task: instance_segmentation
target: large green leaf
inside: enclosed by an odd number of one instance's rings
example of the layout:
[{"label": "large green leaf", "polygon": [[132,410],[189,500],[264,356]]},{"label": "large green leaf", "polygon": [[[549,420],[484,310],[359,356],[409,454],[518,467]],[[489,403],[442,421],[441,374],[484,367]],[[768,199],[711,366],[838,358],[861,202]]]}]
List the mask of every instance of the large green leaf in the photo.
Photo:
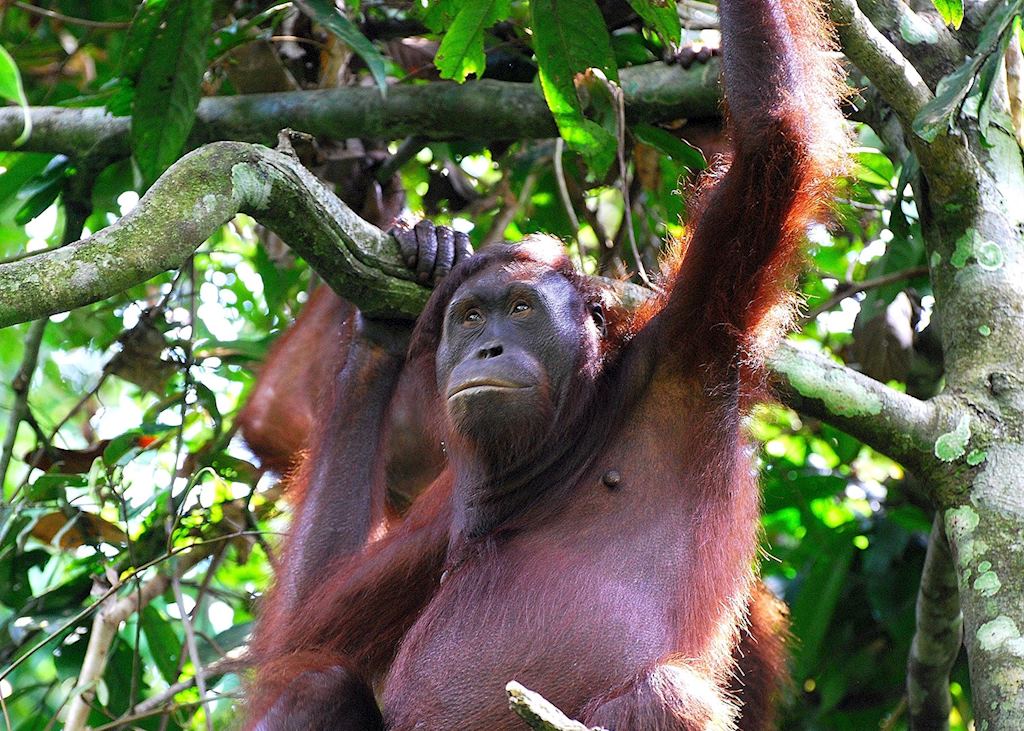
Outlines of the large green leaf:
[{"label": "large green leaf", "polygon": [[935,97],[921,109],[913,123],[914,132],[930,143],[941,133],[951,128],[964,101],[973,86],[974,80],[982,66],[999,49],[1004,33],[1009,32],[1016,16],[1024,7],[1024,0],[1015,0],[996,9],[986,22],[979,39],[977,51],[952,73],[942,79],[937,86]]},{"label": "large green leaf", "polygon": [[426,7],[417,8],[420,20],[434,33],[440,33],[450,27],[461,6],[462,0],[436,0],[426,3]]},{"label": "large green leaf", "polygon": [[353,52],[360,56],[367,65],[382,94],[385,92],[387,84],[385,60],[373,44],[359,30],[336,6],[333,0],[299,0],[297,4],[308,16],[314,19],[351,48]]},{"label": "large green leaf", "polygon": [[181,643],[171,626],[170,620],[151,604],[142,609],[141,618],[141,627],[149,646],[151,657],[164,679],[167,683],[174,683],[177,679],[179,672],[178,662],[181,651]]},{"label": "large green leaf", "polygon": [[793,678],[800,682],[810,675],[821,662],[824,641],[854,557],[855,551],[848,528],[835,531],[822,530],[817,539],[827,539],[827,543],[805,569],[796,597],[791,602],[793,631],[798,640],[793,667]]},{"label": "large green leaf", "polygon": [[0,96],[19,105],[23,114],[23,131],[13,143],[13,147],[18,147],[24,143],[31,134],[32,126],[31,117],[20,73],[14,60],[3,46],[0,46]]},{"label": "large green leaf", "polygon": [[584,116],[575,84],[575,77],[589,68],[599,69],[610,81],[617,82],[617,71],[608,33],[602,15],[593,0],[535,0],[531,5],[534,48],[539,67],[539,75],[546,100],[562,136],[573,149],[583,155],[591,169],[600,176],[609,168],[615,156],[616,136]]},{"label": "large green leaf", "polygon": [[629,0],[629,3],[641,17],[647,25],[652,26],[666,45],[678,45],[681,37],[681,26],[678,12],[675,1],[669,0]]},{"label": "large green leaf", "polygon": [[707,167],[707,163],[701,150],[663,129],[645,124],[638,124],[631,128],[633,133],[637,140],[654,148],[667,155],[677,162],[682,164],[692,171],[700,171]]},{"label": "large green leaf", "polygon": [[[996,87],[995,80],[999,72],[1003,67],[1003,60],[1010,42],[1014,34],[1015,30],[1010,30],[1001,34],[995,50],[989,57],[979,72],[977,84],[981,95],[978,110],[978,118],[980,131],[983,138],[987,140],[988,132],[992,122],[993,109],[992,104],[993,93]],[[1019,23],[1019,19],[1015,19],[1015,24]],[[1012,127],[1012,123],[1006,125]]]},{"label": "large green leaf", "polygon": [[435,58],[435,63],[442,77],[462,82],[471,73],[481,76],[485,68],[486,60],[484,50],[484,31],[495,23],[507,17],[510,10],[510,0],[465,0],[451,25],[445,34]]},{"label": "large green leaf", "polygon": [[[147,183],[151,183],[179,157],[193,125],[196,107],[200,97],[202,77],[206,67],[206,44],[210,32],[212,0],[180,0],[163,7],[156,29],[139,31],[141,37],[150,40],[144,55],[139,61],[131,53],[126,64],[129,69],[138,68],[132,110],[131,143],[136,161]],[[147,25],[154,22],[152,15],[140,14],[135,21],[145,20]]]},{"label": "large green leaf", "polygon": [[0,176],[0,207],[6,206],[23,187],[27,183],[47,168],[52,156],[36,153],[16,153],[4,160],[5,171]]},{"label": "large green leaf", "polygon": [[937,10],[945,23],[959,29],[963,19],[964,11],[963,0],[932,0],[934,6]]},{"label": "large green leaf", "polygon": [[139,74],[144,64],[155,36],[169,6],[169,0],[146,0],[138,9],[129,29],[121,58],[121,76],[132,80]]}]

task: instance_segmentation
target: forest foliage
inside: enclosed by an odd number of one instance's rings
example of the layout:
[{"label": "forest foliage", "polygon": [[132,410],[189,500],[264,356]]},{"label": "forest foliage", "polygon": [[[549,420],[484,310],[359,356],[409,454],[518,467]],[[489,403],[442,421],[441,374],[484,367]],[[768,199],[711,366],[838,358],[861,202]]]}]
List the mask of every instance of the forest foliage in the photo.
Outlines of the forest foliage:
[{"label": "forest foliage", "polygon": [[[665,58],[678,38],[697,47],[717,45],[714,5],[636,0],[627,3],[500,0],[409,3],[363,0],[340,11],[332,0],[272,3],[255,0],[101,0],[56,2],[5,4],[0,13],[0,95],[18,105],[101,108],[131,119],[130,156],[93,170],[91,158],[17,151],[0,155],[0,259],[20,257],[99,230],[127,213],[152,182],[187,150],[201,98],[359,85],[379,89],[481,78],[539,84],[563,140],[419,140],[398,169],[401,191],[371,180],[410,140],[317,140],[313,170],[344,197],[354,179],[414,212],[468,232],[475,246],[541,231],[561,237],[588,272],[641,279],[657,271],[662,242],[682,234],[698,176],[726,147],[717,118],[654,125],[625,115],[618,71]],[[17,731],[53,729],[74,695],[99,597],[128,597],[161,573],[175,576],[176,550],[199,542],[205,557],[119,625],[88,721],[93,728],[227,728],[237,719],[242,655],[289,511],[275,476],[264,472],[238,435],[235,420],[271,343],[292,321],[317,283],[316,275],[272,234],[241,215],[206,242],[186,265],[106,300],[33,324],[0,329],[0,431],[5,437],[0,514],[0,722]],[[764,498],[762,576],[792,608],[794,683],[786,703],[783,727],[814,729],[906,728],[904,686],[917,588],[932,520],[925,494],[897,464],[840,431],[775,403],[758,409],[748,424],[758,444]],[[839,186],[829,220],[812,231],[799,291],[804,304],[794,339],[917,397],[928,398],[941,387],[941,358],[930,319],[932,300],[920,222],[910,187],[917,161],[886,150],[852,96],[849,108],[854,170]],[[964,103],[984,112],[998,61],[1019,26],[1020,3],[1009,3],[968,64],[953,73],[916,127],[925,136],[949,124]],[[971,707],[966,662],[961,656],[952,674],[953,728],[967,728]],[[935,0],[944,20],[958,28],[964,10],[958,0]],[[40,335],[37,366],[26,373],[35,332]]]}]

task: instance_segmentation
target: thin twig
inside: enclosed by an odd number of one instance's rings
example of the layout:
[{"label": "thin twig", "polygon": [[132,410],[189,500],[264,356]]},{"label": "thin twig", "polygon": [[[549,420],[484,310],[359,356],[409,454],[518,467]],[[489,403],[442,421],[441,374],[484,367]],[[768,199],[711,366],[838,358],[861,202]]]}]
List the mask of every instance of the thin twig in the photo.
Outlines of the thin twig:
[{"label": "thin twig", "polygon": [[12,459],[15,442],[19,428],[28,413],[28,399],[30,382],[37,366],[40,347],[47,323],[49,318],[42,318],[33,322],[29,329],[25,342],[25,350],[21,364],[12,382],[12,388],[15,398],[10,414],[7,432],[0,453],[0,507],[5,503],[2,488]]},{"label": "thin twig", "polygon": [[91,731],[109,731],[113,729],[120,729],[135,721],[150,717],[159,713],[168,713],[173,710],[191,708],[196,706],[203,705],[227,698],[239,698],[239,694],[224,693],[215,698],[209,698],[198,700],[173,704],[166,708],[158,708],[132,715],[123,716],[111,722],[92,728]]},{"label": "thin twig", "polygon": [[197,548],[203,548],[197,562],[207,556],[213,545],[240,537],[253,535],[254,531],[238,531],[224,535],[199,541],[180,547],[147,562],[139,567],[130,569],[120,582],[106,591],[92,604],[84,608],[68,619],[47,636],[41,639],[26,652],[20,656],[0,672],[0,681],[4,680],[34,654],[96,610],[108,599],[138,575],[178,554]]},{"label": "thin twig", "polygon": [[427,138],[419,135],[411,135],[400,144],[395,153],[385,160],[375,174],[375,179],[382,184],[387,183],[399,170],[403,165],[418,154],[427,144]]},{"label": "thin twig", "polygon": [[960,650],[963,634],[963,617],[961,611],[956,570],[952,558],[940,512],[934,519],[919,588],[916,607],[916,628],[908,659],[907,673],[908,705],[911,729],[931,729],[948,728],[948,718],[952,707],[949,686],[949,674]]},{"label": "thin twig", "polygon": [[929,269],[926,265],[922,265],[904,270],[894,272],[874,278],[855,282],[848,282],[840,284],[832,296],[808,312],[803,318],[803,324],[805,325],[813,321],[821,314],[831,309],[844,300],[859,293],[916,277],[928,274]]},{"label": "thin twig", "polygon": [[[196,598],[193,608],[187,615],[194,628],[195,619],[200,615],[203,600],[209,588],[210,583],[225,555],[224,546],[213,555],[213,556],[201,583],[195,587],[196,591]],[[180,649],[176,667],[175,678],[181,674],[186,657],[189,653],[187,645],[183,645]],[[165,729],[170,716],[165,715],[161,720],[160,729]],[[201,689],[201,697],[205,697],[206,691]],[[137,705],[132,698],[132,706]],[[189,586],[187,582],[178,582]]]},{"label": "thin twig", "polygon": [[314,39],[291,35],[275,35],[269,37],[267,40],[271,42],[291,42],[311,45],[321,49],[325,49],[328,47],[323,43]]},{"label": "thin twig", "polygon": [[[111,724],[111,727],[122,724],[131,719],[143,717],[162,711],[164,706],[172,701],[177,694],[195,686],[196,675],[172,684],[160,693],[142,701],[129,710],[127,714],[119,719],[117,724]],[[203,668],[204,677],[211,677],[239,671],[247,667],[250,663],[243,657],[227,657],[221,658]]]},{"label": "thin twig", "polygon": [[528,175],[517,198],[512,198],[510,191],[505,205],[496,216],[489,230],[481,243],[481,248],[503,240],[505,230],[518,213],[526,204],[530,197],[537,178],[535,170]]},{"label": "thin twig", "polygon": [[627,227],[627,233],[638,274],[645,285],[652,289],[657,289],[649,277],[642,261],[636,239],[633,224],[631,198],[629,189],[628,170],[625,158],[625,134],[626,128],[624,95],[620,86],[614,85],[611,89],[616,109],[617,131],[617,155],[620,177],[621,193],[623,198],[624,214],[624,220],[623,225]]},{"label": "thin twig", "polygon": [[[184,603],[184,598],[177,571],[171,575],[171,584],[175,600],[178,606],[185,632],[185,645],[193,665],[195,684],[198,690],[200,700],[207,698],[207,689],[203,666],[200,661],[200,657],[196,641],[195,630],[191,615],[186,609]],[[207,731],[213,731],[212,721],[208,712],[204,716]]]},{"label": "thin twig", "polygon": [[69,24],[97,29],[112,30],[123,30],[131,27],[131,21],[95,21],[66,15],[56,11],[35,6],[28,3],[15,0],[13,5],[27,12]]},{"label": "thin twig", "polygon": [[577,246],[577,253],[580,272],[584,271],[584,257],[583,244],[579,237],[580,223],[571,200],[567,186],[563,165],[564,139],[560,136],[555,139],[554,156],[554,172],[561,201],[572,226]]},{"label": "thin twig", "polygon": [[[66,731],[81,731],[86,725],[97,683],[101,680],[105,671],[111,645],[121,623],[139,611],[167,589],[174,577],[186,572],[208,556],[215,549],[211,546],[198,550],[185,556],[169,574],[159,573],[134,592],[105,607],[95,615],[89,637],[88,645],[76,686],[75,695],[69,707],[64,727]],[[97,604],[117,590],[119,586],[111,588]]]}]

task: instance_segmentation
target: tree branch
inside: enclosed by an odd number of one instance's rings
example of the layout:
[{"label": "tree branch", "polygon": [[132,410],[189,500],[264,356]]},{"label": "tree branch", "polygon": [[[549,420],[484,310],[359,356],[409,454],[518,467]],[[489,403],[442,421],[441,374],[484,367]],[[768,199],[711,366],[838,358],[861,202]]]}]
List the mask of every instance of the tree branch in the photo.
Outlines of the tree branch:
[{"label": "tree branch", "polygon": [[[254,144],[219,142],[200,148],[178,161],[157,182],[128,215],[87,239],[21,260],[0,265],[0,327],[93,303],[178,266],[221,225],[240,212],[247,213],[279,234],[334,289],[369,315],[414,319],[418,315],[430,291],[413,281],[393,238],[358,217],[293,158]],[[937,421],[934,408],[821,356],[784,345],[772,366],[788,384],[787,401],[801,412],[826,420],[889,456],[913,467],[932,451]],[[630,284],[605,280],[628,307],[649,297],[650,291]]]},{"label": "tree branch", "polygon": [[769,363],[781,382],[783,401],[800,413],[821,419],[855,437],[871,447],[911,468],[918,468],[930,461],[935,438],[945,430],[941,426],[939,413],[932,403],[918,400],[830,359],[823,354],[802,350],[790,342],[784,342]]},{"label": "tree branch", "polygon": [[957,36],[945,26],[937,13],[918,13],[904,0],[859,0],[858,5],[874,26],[903,54],[914,59],[915,66],[932,89],[949,71],[951,66],[962,60],[964,54]]},{"label": "tree branch", "polygon": [[61,312],[101,300],[169,269],[177,268],[218,228],[238,213],[247,213],[275,231],[315,268],[327,283],[372,315],[414,318],[430,293],[412,280],[413,274],[403,265],[396,241],[354,214],[292,157],[253,144],[222,142],[208,145],[185,156],[167,171],[129,214],[87,239],[0,266],[0,327]]},{"label": "tree branch", "polygon": [[28,413],[29,384],[37,366],[40,347],[48,320],[44,318],[33,323],[26,336],[24,353],[21,365],[12,382],[12,390],[14,394],[14,402],[11,407],[7,431],[0,452],[0,508],[5,506],[3,487],[13,454],[15,442],[20,425]]},{"label": "tree branch", "polygon": [[908,128],[922,107],[932,98],[932,93],[918,71],[860,10],[855,0],[831,0],[827,5],[829,16],[835,25],[845,54],[870,80]]},{"label": "tree branch", "polygon": [[963,632],[963,618],[960,607],[957,579],[941,516],[937,514],[932,527],[916,605],[916,630],[908,658],[907,681],[908,703],[911,729],[925,729],[932,731],[947,729],[951,705],[949,685],[949,674],[961,647]]},{"label": "tree branch", "polygon": [[526,722],[528,726],[536,731],[605,731],[599,728],[592,729],[581,723],[570,718],[539,694],[526,688],[517,682],[513,681],[505,685],[510,709]]},{"label": "tree branch", "polygon": [[80,731],[85,728],[95,691],[95,686],[103,676],[112,642],[121,623],[146,606],[169,587],[173,576],[181,576],[209,555],[218,546],[209,543],[197,547],[180,557],[172,573],[160,573],[123,597],[101,609],[94,617],[87,648],[73,698],[70,703],[64,727],[67,731]]},{"label": "tree branch", "polygon": [[805,324],[811,322],[823,313],[828,311],[845,300],[859,293],[916,277],[923,276],[929,274],[929,269],[926,265],[922,265],[864,280],[848,282],[840,282],[833,295],[806,313],[800,320]]},{"label": "tree branch", "polygon": [[[537,84],[479,80],[459,84],[440,82],[422,85],[393,85],[383,98],[376,89],[351,87],[338,89],[212,97],[201,100],[189,145],[195,147],[211,141],[226,140],[273,143],[282,127],[340,140],[350,137],[397,139],[416,134],[431,139],[460,138],[494,140],[535,139],[557,137],[557,128]],[[681,119],[717,118],[720,114],[719,60],[685,69],[678,66],[654,63],[622,69],[619,77],[625,97],[627,118],[652,123]],[[33,134],[19,150],[55,153],[78,157],[87,152],[104,155],[112,160],[129,156],[129,117],[112,117],[101,108],[32,107]],[[22,130],[23,118],[20,108],[0,108],[0,150],[11,150]]]}]

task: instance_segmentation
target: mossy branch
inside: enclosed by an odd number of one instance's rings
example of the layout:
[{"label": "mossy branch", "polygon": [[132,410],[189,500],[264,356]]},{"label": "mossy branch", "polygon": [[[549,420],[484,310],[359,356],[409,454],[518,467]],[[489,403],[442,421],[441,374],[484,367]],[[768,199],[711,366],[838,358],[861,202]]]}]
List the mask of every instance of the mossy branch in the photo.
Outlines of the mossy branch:
[{"label": "mossy branch", "polygon": [[397,244],[391,237],[361,219],[330,192],[293,157],[261,146],[234,142],[219,142],[202,147],[179,160],[159,179],[130,213],[91,237],[0,266],[0,327],[62,312],[107,298],[162,272],[179,267],[210,235],[240,212],[248,214],[275,231],[334,288],[371,315],[415,318],[430,292],[412,280],[413,276],[401,261]]},{"label": "mossy branch", "polygon": [[[369,315],[414,319],[424,306],[430,290],[416,283],[401,259],[396,241],[358,216],[289,155],[248,143],[220,142],[207,145],[182,158],[162,176],[129,214],[91,237],[0,266],[0,327],[52,315],[104,299],[182,264],[216,229],[242,212],[272,229],[315,269],[330,286]],[[933,408],[826,358],[784,345],[772,364],[786,386],[787,401],[803,413],[822,418],[911,467],[930,452],[936,430]],[[611,283],[627,305],[646,298],[647,290],[628,284]]]},{"label": "mossy branch", "polygon": [[931,532],[916,604],[916,629],[909,654],[907,675],[908,708],[912,729],[947,729],[951,705],[949,674],[961,647],[963,635],[963,618],[960,608],[957,576],[941,516],[937,514]]},{"label": "mossy branch", "polygon": [[513,681],[506,684],[506,692],[508,697],[510,709],[526,722],[528,726],[536,731],[605,731],[599,728],[592,729],[584,724],[570,718],[539,694],[526,688],[517,682]]},{"label": "mossy branch", "polygon": [[922,107],[932,98],[932,93],[916,68],[900,52],[872,23],[858,7],[856,0],[831,0],[826,6],[830,17],[836,27],[844,53],[868,78],[908,128]]},{"label": "mossy branch", "polygon": [[[558,135],[555,123],[537,84],[480,80],[458,84],[443,82],[420,85],[392,85],[385,96],[370,88],[346,88],[205,98],[199,105],[189,147],[224,139],[272,144],[280,130],[285,127],[322,137],[345,139],[350,137],[397,139],[412,135],[433,139],[515,140],[549,138]],[[622,69],[620,76],[628,119],[653,123],[682,119],[716,118],[720,113],[719,62],[715,59],[687,70],[675,65],[653,63]],[[129,117],[112,117],[101,108],[32,107],[33,134],[19,150],[60,153],[79,159],[86,152],[113,160],[129,155]],[[11,150],[22,129],[23,117],[19,107],[0,108],[0,150]]]},{"label": "mossy branch", "polygon": [[945,431],[939,413],[932,403],[918,400],[830,359],[822,354],[801,349],[787,341],[778,350],[769,363],[778,380],[783,400],[800,413],[821,419],[852,435],[871,447],[913,469],[933,461],[934,438]]}]

